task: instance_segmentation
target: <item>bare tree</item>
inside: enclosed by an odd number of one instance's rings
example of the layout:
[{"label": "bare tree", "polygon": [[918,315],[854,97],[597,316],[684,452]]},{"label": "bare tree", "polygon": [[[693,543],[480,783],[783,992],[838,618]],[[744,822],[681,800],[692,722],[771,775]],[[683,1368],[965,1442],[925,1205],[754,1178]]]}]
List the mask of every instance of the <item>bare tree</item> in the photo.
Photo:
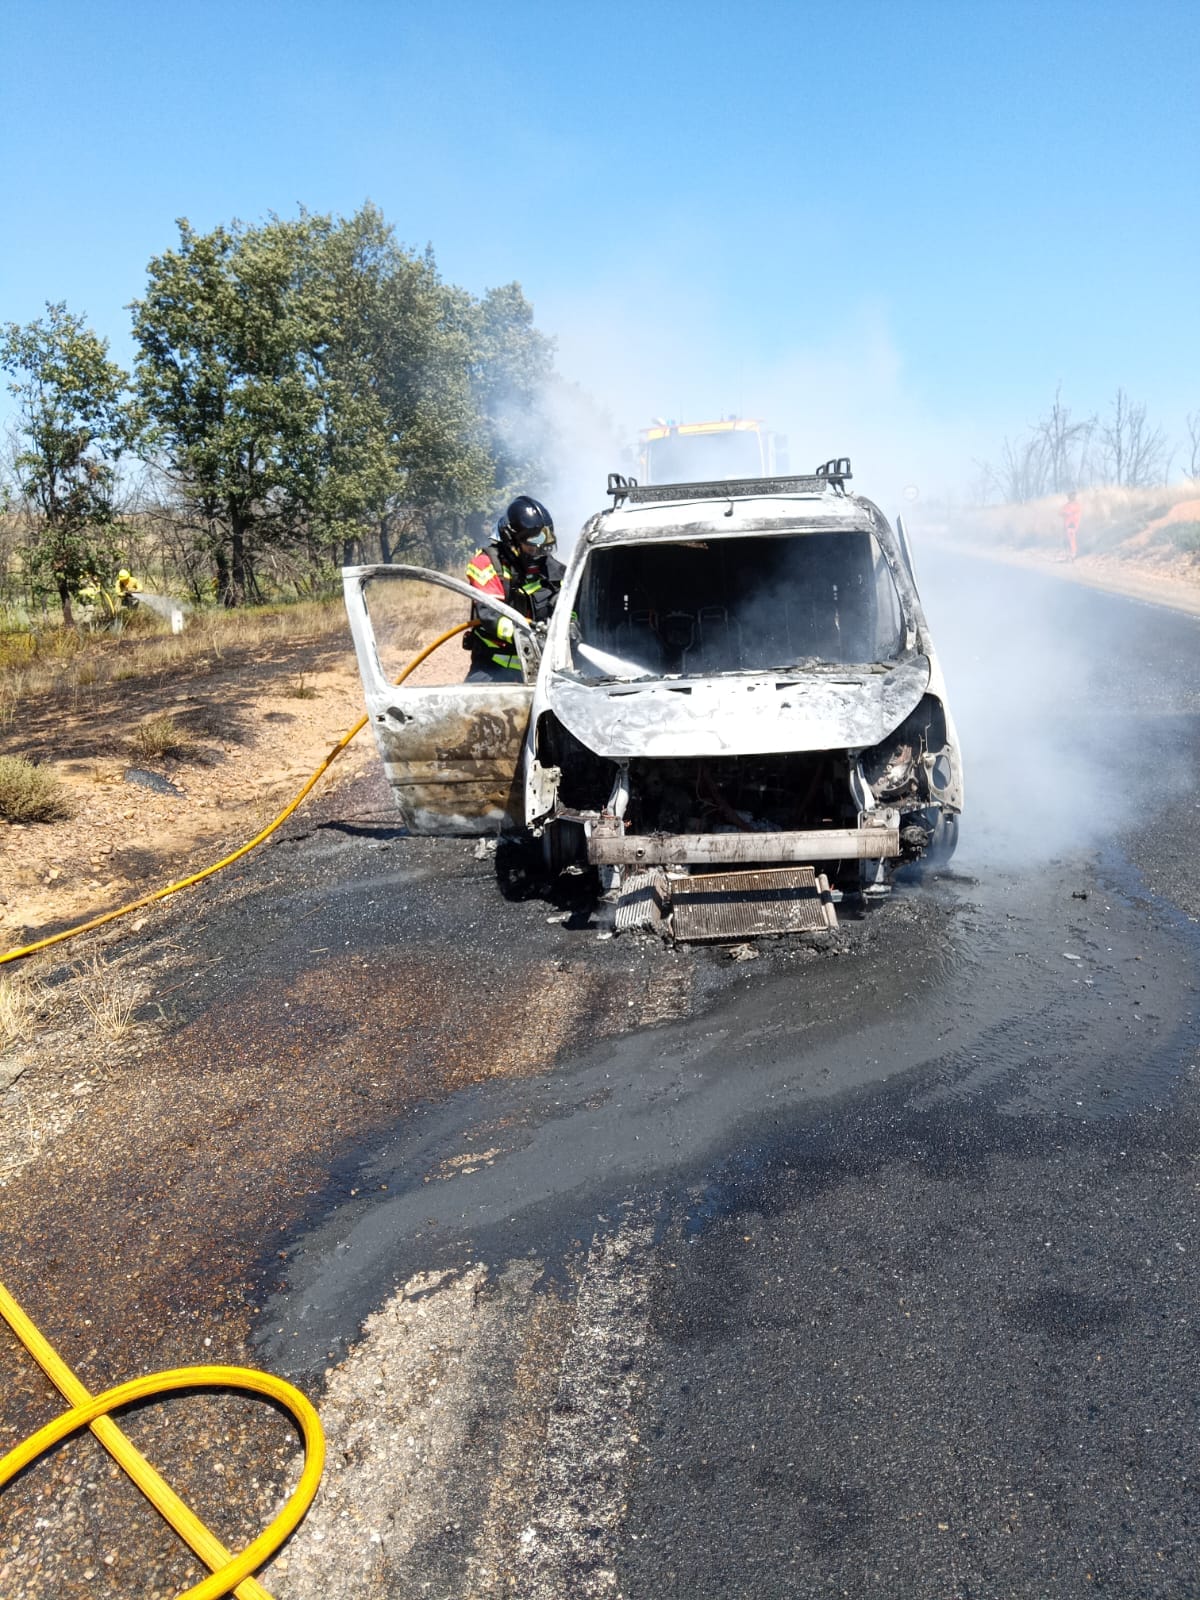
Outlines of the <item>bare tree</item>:
[{"label": "bare tree", "polygon": [[1160,428],[1152,428],[1147,424],[1145,404],[1132,402],[1122,388],[1118,388],[1107,420],[1100,424],[1101,458],[1107,481],[1121,487],[1147,487],[1162,482],[1165,475],[1165,432]]},{"label": "bare tree", "polygon": [[1193,479],[1200,478],[1200,411],[1188,414],[1185,420],[1187,435],[1188,464],[1187,468],[1188,476]]},{"label": "bare tree", "polygon": [[1016,439],[1005,438],[998,464],[980,464],[984,484],[990,489],[994,488],[1003,501],[1021,503],[1073,489],[1091,480],[1093,443],[1096,427],[1096,418],[1075,419],[1062,401],[1059,384],[1050,410]]},{"label": "bare tree", "polygon": [[1023,502],[1038,498],[1045,493],[1048,467],[1045,441],[1034,429],[1013,441],[1006,437],[1003,443],[1000,462],[995,476],[1002,498],[1007,502]]},{"label": "bare tree", "polygon": [[1076,487],[1082,481],[1084,464],[1095,423],[1095,418],[1073,421],[1071,411],[1062,403],[1059,383],[1050,412],[1036,424],[1034,431],[1041,444],[1047,479],[1041,492],[1063,493]]}]

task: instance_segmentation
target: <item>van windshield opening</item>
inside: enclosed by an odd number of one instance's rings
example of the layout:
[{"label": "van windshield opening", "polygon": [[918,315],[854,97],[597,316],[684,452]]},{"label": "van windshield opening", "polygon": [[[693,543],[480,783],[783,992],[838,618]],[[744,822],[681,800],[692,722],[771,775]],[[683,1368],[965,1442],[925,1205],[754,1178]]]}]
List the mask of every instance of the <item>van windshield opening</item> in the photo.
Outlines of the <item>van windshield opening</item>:
[{"label": "van windshield opening", "polygon": [[837,531],[780,536],[717,538],[694,542],[643,543],[597,549],[589,556],[577,602],[578,637],[573,646],[574,669],[584,678],[595,680],[785,670],[799,666],[873,664],[891,661],[902,651],[905,631],[898,591],[876,538],[867,531]]}]

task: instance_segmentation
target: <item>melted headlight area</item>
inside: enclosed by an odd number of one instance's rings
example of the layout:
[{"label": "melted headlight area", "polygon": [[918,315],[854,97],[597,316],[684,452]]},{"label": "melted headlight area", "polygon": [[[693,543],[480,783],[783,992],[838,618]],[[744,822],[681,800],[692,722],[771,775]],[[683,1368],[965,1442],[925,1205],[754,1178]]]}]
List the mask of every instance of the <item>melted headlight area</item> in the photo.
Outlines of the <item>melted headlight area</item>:
[{"label": "melted headlight area", "polygon": [[944,707],[936,697],[927,694],[916,708],[888,738],[860,755],[860,771],[876,806],[891,808],[899,813],[902,857],[907,861],[924,857],[934,860],[948,859],[954,847],[961,793],[953,747],[949,739]]}]

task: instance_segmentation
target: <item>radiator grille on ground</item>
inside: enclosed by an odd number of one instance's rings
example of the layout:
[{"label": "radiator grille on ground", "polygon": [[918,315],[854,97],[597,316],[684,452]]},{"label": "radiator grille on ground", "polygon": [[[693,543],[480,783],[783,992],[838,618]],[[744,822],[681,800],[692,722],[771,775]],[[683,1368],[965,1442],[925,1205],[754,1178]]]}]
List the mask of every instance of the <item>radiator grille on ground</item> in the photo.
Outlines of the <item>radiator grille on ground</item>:
[{"label": "radiator grille on ground", "polygon": [[667,875],[658,867],[628,874],[622,884],[621,897],[615,908],[614,925],[617,932],[640,928],[660,932],[669,908],[669,893]]},{"label": "radiator grille on ground", "polygon": [[810,866],[792,866],[774,869],[671,877],[671,927],[675,939],[685,941],[740,939],[762,935],[824,930],[837,927],[836,914],[826,877]]}]

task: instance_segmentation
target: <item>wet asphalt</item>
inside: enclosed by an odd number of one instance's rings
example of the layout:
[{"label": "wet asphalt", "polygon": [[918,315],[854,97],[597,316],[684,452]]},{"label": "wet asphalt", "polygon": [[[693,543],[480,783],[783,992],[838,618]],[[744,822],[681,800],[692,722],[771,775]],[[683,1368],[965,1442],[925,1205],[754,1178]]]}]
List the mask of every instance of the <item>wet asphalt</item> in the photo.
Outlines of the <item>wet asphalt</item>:
[{"label": "wet asphalt", "polygon": [[[164,1112],[147,1106],[140,1169],[111,1172],[62,1225],[69,1173],[38,1180],[6,1234],[36,1263],[39,1239],[58,1229],[52,1270],[27,1273],[65,1340],[82,1315],[84,1265],[99,1253],[143,1282],[138,1318],[85,1299],[97,1323],[112,1328],[111,1366],[178,1358],[212,1315],[215,1341],[314,1387],[396,1285],[417,1270],[530,1257],[545,1263],[545,1292],[569,1296],[595,1239],[641,1221],[650,1323],[639,1357],[636,1429],[613,1581],[628,1600],[678,1595],[1133,1596],[1200,1594],[1196,1575],[1200,1065],[1196,1020],[1200,962],[1200,621],[1020,571],[919,552],[919,572],[966,758],[967,806],[959,855],[947,874],[908,883],[820,950],[779,940],[742,965],[718,950],[671,951],[643,939],[599,940],[564,885],[549,902],[519,852],[477,857],[470,843],[400,838],[373,790],[356,805],[344,796],[238,874],[172,934],[172,1034],[161,1096],[197,1117],[155,1155]],[[120,1143],[119,1106],[93,1136],[97,1154]],[[467,1151],[488,1156],[447,1183],[429,1181]],[[134,1216],[144,1238],[172,1240],[139,1256],[128,1230]],[[233,1183],[240,1148],[255,1173]],[[222,1282],[216,1314],[202,1280]]]}]

